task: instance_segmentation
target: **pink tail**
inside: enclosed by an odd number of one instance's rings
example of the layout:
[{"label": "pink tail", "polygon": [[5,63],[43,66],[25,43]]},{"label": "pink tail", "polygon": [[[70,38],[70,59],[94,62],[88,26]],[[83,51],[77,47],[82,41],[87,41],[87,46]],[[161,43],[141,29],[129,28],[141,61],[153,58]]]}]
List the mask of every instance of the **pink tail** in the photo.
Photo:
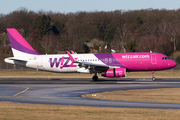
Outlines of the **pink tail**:
[{"label": "pink tail", "polygon": [[19,56],[28,54],[27,55],[31,54],[29,55],[41,55],[35,51],[29,44],[21,35],[16,29],[12,28],[7,28],[7,31],[10,42],[14,56]]}]

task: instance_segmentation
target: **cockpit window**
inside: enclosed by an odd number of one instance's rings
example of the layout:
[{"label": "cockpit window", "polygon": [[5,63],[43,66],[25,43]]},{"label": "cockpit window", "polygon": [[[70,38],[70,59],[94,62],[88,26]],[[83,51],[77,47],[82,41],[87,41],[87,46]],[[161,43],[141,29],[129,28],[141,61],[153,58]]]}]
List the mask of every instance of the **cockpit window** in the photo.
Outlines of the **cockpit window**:
[{"label": "cockpit window", "polygon": [[171,59],[169,57],[162,57],[162,61],[163,60]]}]

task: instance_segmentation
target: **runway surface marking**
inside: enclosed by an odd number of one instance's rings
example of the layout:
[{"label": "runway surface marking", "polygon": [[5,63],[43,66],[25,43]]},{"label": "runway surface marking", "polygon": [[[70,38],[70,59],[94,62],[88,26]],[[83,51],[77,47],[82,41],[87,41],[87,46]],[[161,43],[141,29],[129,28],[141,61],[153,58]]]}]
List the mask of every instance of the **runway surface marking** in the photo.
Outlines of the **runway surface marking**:
[{"label": "runway surface marking", "polygon": [[117,82],[119,85],[120,83],[123,84],[121,83],[126,84],[180,84],[180,82],[155,82],[151,81],[153,82]]},{"label": "runway surface marking", "polygon": [[29,87],[26,88],[26,89],[12,96],[15,97],[18,95],[23,93],[29,89]]}]

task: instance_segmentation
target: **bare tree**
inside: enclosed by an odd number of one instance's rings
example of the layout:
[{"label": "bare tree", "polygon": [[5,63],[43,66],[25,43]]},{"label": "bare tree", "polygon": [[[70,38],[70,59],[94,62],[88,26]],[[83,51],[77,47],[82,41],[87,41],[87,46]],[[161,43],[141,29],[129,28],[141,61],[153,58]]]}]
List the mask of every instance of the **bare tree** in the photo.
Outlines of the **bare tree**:
[{"label": "bare tree", "polygon": [[43,49],[44,49],[44,53],[51,54],[57,54],[58,53],[58,49],[59,43],[57,40],[56,35],[52,32],[48,33],[50,34],[45,35],[40,43]]},{"label": "bare tree", "polygon": [[117,27],[116,32],[114,38],[115,42],[116,40],[118,45],[119,43],[119,52],[121,47],[122,48],[124,53],[126,52],[126,50],[125,46],[127,42],[128,42],[130,37],[129,30],[127,24],[123,23],[125,24],[121,24],[123,25]]},{"label": "bare tree", "polygon": [[177,45],[177,38],[180,34],[180,26],[179,22],[174,21],[172,22],[163,22],[163,23],[159,25],[159,34],[162,36],[166,36],[173,44],[174,53],[177,49],[176,47]]},{"label": "bare tree", "polygon": [[24,37],[27,37],[29,34],[31,30],[33,22],[37,15],[35,12],[31,11],[29,11],[25,8],[21,8],[18,10],[14,11],[8,15],[7,25],[6,27],[12,28],[21,29],[23,28],[25,32]]}]

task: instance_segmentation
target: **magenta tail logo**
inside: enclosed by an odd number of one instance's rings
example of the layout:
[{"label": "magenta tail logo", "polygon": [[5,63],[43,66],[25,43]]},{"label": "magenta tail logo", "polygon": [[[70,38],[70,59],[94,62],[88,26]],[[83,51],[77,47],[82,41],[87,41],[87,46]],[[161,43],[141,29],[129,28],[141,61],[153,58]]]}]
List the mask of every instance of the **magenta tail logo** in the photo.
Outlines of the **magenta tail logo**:
[{"label": "magenta tail logo", "polygon": [[[60,67],[58,68],[63,69],[63,67],[77,67],[77,65],[74,65],[73,61],[72,63],[69,57],[64,57],[64,56],[61,58],[49,58],[50,63],[50,67],[53,68],[55,65],[56,68]],[[76,57],[75,59],[77,59]]]},{"label": "magenta tail logo", "polygon": [[60,69],[64,69],[63,68],[64,57],[62,57],[60,68]]}]

